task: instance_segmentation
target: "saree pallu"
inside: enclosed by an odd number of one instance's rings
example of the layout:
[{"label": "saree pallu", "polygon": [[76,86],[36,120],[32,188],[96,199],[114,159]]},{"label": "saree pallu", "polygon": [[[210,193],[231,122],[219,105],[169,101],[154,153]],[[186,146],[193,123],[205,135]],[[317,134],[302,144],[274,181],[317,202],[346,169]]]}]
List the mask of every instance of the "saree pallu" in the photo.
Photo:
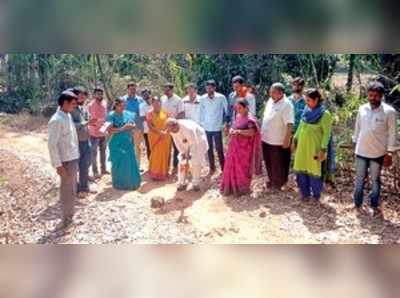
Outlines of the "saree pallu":
[{"label": "saree pallu", "polygon": [[233,195],[238,196],[249,193],[253,174],[257,175],[261,174],[261,136],[259,127],[255,118],[251,116],[245,117],[238,114],[235,121],[233,124],[233,129],[241,129],[245,130],[254,128],[256,132],[254,136],[250,137],[239,135],[232,135],[230,139],[226,156],[222,182],[220,190],[223,195]]},{"label": "saree pallu", "polygon": [[[110,159],[112,166],[111,170],[112,178],[112,184],[115,189],[124,190],[134,190],[140,187],[141,179],[138,165],[132,140],[132,131],[123,131],[112,135],[109,143]],[[128,112],[118,115],[113,112],[108,117],[107,121],[112,122],[114,127],[121,127],[130,121],[130,116]]]},{"label": "saree pallu", "polygon": [[[163,137],[159,134],[155,132],[150,129],[148,135],[150,150],[149,171],[149,175],[152,179],[157,180],[165,180],[168,178],[168,174],[170,162],[170,156],[172,139],[170,135],[167,135]],[[161,111],[160,113],[150,112],[147,116],[145,120],[155,128],[159,130],[164,130],[166,127],[166,122],[168,118],[168,113]]]}]

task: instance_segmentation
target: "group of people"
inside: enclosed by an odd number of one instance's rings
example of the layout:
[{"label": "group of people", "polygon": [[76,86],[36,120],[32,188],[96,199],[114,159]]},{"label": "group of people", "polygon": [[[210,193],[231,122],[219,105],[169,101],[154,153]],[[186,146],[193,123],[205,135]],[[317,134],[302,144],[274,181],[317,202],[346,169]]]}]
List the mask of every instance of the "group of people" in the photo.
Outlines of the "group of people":
[{"label": "group of people", "polygon": [[[92,100],[87,104],[88,93],[82,86],[66,90],[58,98],[59,108],[49,122],[49,148],[51,160],[61,178],[60,198],[63,208],[64,223],[69,224],[72,219],[75,194],[82,198],[92,191],[89,181],[98,179],[107,174],[106,158],[108,146],[113,188],[124,190],[135,190],[141,186],[141,176],[144,171],[142,156],[146,156],[148,160],[147,175],[154,180],[161,181],[177,174],[177,191],[200,191],[202,170],[206,168],[206,157],[208,157],[208,175],[213,176],[217,171],[215,156],[218,157],[221,173],[220,191],[224,195],[243,195],[251,192],[251,183],[254,176],[262,173],[262,160],[264,160],[268,178],[267,187],[275,191],[286,190],[291,164],[296,177],[301,200],[320,199],[324,181],[332,181],[335,167],[335,154],[332,133],[332,116],[324,104],[323,97],[318,88],[304,91],[305,83],[302,78],[295,78],[292,82],[292,96],[286,97],[284,84],[274,83],[268,91],[269,98],[265,105],[262,118],[257,120],[256,99],[252,89],[247,87],[243,77],[235,76],[232,80],[233,92],[227,97],[217,91],[217,84],[215,80],[206,81],[204,95],[199,95],[196,85],[191,83],[186,86],[187,95],[181,99],[174,91],[174,85],[169,83],[164,86],[164,96],[154,96],[150,89],[144,89],[139,97],[135,81],[127,83],[127,95],[112,101],[112,111],[108,112],[107,102],[103,99],[104,89],[94,88]],[[359,108],[354,137],[357,174],[354,196],[355,206],[361,211],[366,176],[370,171],[372,180],[371,205],[375,213],[380,213],[379,202],[381,184],[380,177],[382,166],[389,166],[396,147],[396,111],[384,102],[384,88],[379,82],[372,82],[368,87],[368,103]],[[224,135],[226,139],[227,149],[224,153]],[[100,155],[100,172],[98,168],[98,155]],[[92,177],[88,174],[91,165]],[[146,155],[141,152],[145,147]]]}]

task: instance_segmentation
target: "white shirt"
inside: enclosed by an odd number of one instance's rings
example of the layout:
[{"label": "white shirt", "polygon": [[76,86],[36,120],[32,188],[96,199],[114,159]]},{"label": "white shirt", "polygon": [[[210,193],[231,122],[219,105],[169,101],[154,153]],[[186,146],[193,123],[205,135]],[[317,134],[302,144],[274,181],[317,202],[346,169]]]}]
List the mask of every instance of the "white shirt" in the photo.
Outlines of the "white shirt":
[{"label": "white shirt", "polygon": [[[143,101],[140,105],[139,111],[140,117],[146,117],[147,113],[149,113],[152,109],[152,105],[147,103],[144,99]],[[146,134],[149,132],[149,128],[147,122],[148,121],[144,121],[143,126],[145,135]]]},{"label": "white shirt", "polygon": [[223,94],[215,92],[214,96],[212,99],[206,94],[203,95],[200,100],[200,123],[203,128],[209,132],[217,132],[221,131],[223,127],[224,119],[228,113],[228,105],[226,97]]},{"label": "white shirt", "polygon": [[208,150],[208,143],[205,131],[200,125],[191,120],[183,119],[177,120],[180,128],[177,133],[171,133],[175,144],[181,154],[190,152],[192,155],[192,160],[194,156],[197,158],[203,158]]},{"label": "white shirt", "polygon": [[363,157],[370,158],[378,158],[384,156],[389,151],[395,151],[397,142],[396,113],[395,109],[386,103],[382,103],[380,107],[376,109],[372,109],[370,104],[368,103],[360,106],[358,113],[355,126],[355,131],[353,137],[353,142],[356,143],[356,154]]},{"label": "white shirt", "polygon": [[261,132],[262,136],[262,141],[271,145],[275,145],[282,146],[287,132],[287,128],[288,124],[294,124],[294,109],[292,103],[285,97],[277,102],[274,102],[272,98],[269,99],[266,105],[264,113]]},{"label": "white shirt", "polygon": [[54,167],[58,167],[62,166],[62,163],[65,162],[79,159],[79,144],[76,129],[73,121],[71,115],[65,113],[59,109],[51,118],[48,124],[48,146],[51,162]]},{"label": "white shirt", "polygon": [[182,99],[177,95],[173,93],[173,96],[169,98],[165,95],[164,94],[161,98],[162,108],[172,116],[170,117],[176,118],[178,114],[179,114],[184,111],[184,107]]},{"label": "white shirt", "polygon": [[200,98],[202,98],[198,95],[196,95],[195,101],[191,101],[189,96],[188,95],[183,98],[185,117],[185,118],[193,121],[197,123],[198,124],[200,124]]}]

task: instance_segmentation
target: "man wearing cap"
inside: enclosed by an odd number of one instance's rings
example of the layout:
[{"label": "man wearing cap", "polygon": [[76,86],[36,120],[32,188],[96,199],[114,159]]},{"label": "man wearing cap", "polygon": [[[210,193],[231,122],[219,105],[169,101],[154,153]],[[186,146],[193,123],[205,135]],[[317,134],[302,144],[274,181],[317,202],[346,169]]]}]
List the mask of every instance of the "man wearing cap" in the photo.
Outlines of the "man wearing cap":
[{"label": "man wearing cap", "polygon": [[89,178],[88,174],[91,161],[91,145],[89,139],[89,133],[88,129],[89,119],[89,115],[87,110],[85,106],[85,102],[88,96],[88,92],[82,87],[78,86],[70,90],[77,96],[77,106],[71,113],[72,118],[74,122],[77,132],[79,143],[79,151],[80,155],[79,164],[79,172],[78,193],[78,197],[82,198],[86,196],[90,192],[89,185]]},{"label": "man wearing cap", "polygon": [[233,91],[229,96],[228,102],[229,104],[229,110],[228,114],[231,122],[232,121],[233,122],[236,116],[235,107],[236,103],[240,100],[246,99],[249,105],[249,112],[255,117],[257,117],[256,110],[256,100],[254,94],[253,94],[247,90],[246,86],[244,84],[244,79],[242,76],[238,75],[238,76],[233,77],[232,81]]},{"label": "man wearing cap", "polygon": [[143,102],[143,98],[137,95],[137,84],[132,81],[127,84],[127,94],[121,98],[125,101],[125,109],[135,115],[135,128],[133,131],[133,138],[135,146],[135,150],[136,156],[138,163],[140,169],[141,153],[141,149],[144,138],[143,134],[144,132],[144,117],[141,117],[140,112],[140,107]]},{"label": "man wearing cap", "polygon": [[[177,119],[184,119],[184,107],[182,99],[174,93],[174,86],[171,82],[164,85],[164,94],[161,99],[162,108],[168,113],[170,117]],[[179,152],[174,142],[173,145],[173,174],[177,173],[178,160],[178,156]]]},{"label": "man wearing cap", "polygon": [[98,151],[100,151],[100,159],[101,173],[102,175],[109,174],[106,168],[106,154],[107,142],[106,135],[101,130],[102,126],[104,125],[107,113],[107,105],[103,98],[104,92],[102,88],[96,87],[93,93],[93,99],[88,105],[89,119],[90,119],[88,127],[89,128],[90,140],[92,148],[92,169],[94,178],[97,179],[102,176],[99,174],[97,162]]},{"label": "man wearing cap", "polygon": [[216,92],[216,84],[215,80],[210,80],[206,82],[206,94],[203,95],[200,101],[200,124],[205,129],[209,146],[208,153],[210,172],[210,176],[216,172],[214,153],[214,143],[217,152],[221,168],[222,171],[224,167],[224,161],[223,142],[222,131],[225,123],[227,126],[227,121],[228,105],[226,97],[223,94]]},{"label": "man wearing cap", "polygon": [[186,85],[186,87],[187,95],[183,98],[185,117],[185,119],[188,119],[200,124],[200,97],[197,93],[197,87],[194,83],[190,83]]},{"label": "man wearing cap", "polygon": [[150,155],[151,151],[150,146],[148,135],[149,129],[147,122],[145,120],[146,116],[152,109],[152,105],[151,90],[147,89],[142,90],[142,95],[143,101],[140,107],[140,115],[143,119],[143,126],[144,138],[146,149],[147,156],[148,160],[150,159]]},{"label": "man wearing cap", "polygon": [[56,169],[57,173],[60,177],[60,185],[59,194],[62,210],[62,227],[68,226],[72,221],[77,189],[77,178],[79,154],[79,142],[75,126],[70,113],[77,107],[77,97],[72,91],[65,91],[58,97],[58,102],[59,108],[56,113],[52,116],[48,124],[48,146],[51,163]]}]

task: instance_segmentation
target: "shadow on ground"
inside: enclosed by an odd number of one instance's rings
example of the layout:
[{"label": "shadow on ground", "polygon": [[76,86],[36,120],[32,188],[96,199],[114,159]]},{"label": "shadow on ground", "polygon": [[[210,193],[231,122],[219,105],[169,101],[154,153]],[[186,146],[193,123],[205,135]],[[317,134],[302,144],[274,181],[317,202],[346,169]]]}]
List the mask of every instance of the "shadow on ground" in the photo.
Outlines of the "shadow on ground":
[{"label": "shadow on ground", "polygon": [[258,191],[246,196],[236,197],[229,196],[224,198],[225,203],[232,211],[240,213],[245,211],[250,212],[260,210],[265,211],[272,215],[286,215],[290,216],[290,213],[297,213],[301,218],[303,223],[311,233],[320,233],[335,230],[339,228],[336,223],[337,213],[335,209],[324,203],[324,201],[320,202],[313,200],[304,202],[299,199],[297,193],[293,191],[281,192],[275,192],[267,190],[263,185],[263,179],[256,181],[252,189],[258,189]]},{"label": "shadow on ground", "polygon": [[193,206],[194,202],[198,200],[203,197],[205,193],[209,190],[211,185],[211,181],[209,177],[203,179],[201,186],[201,190],[197,192],[192,191],[188,190],[188,191],[176,192],[172,199],[168,200],[165,204],[164,207],[156,211],[156,214],[165,214],[176,211],[181,211],[183,216],[184,210]]}]

